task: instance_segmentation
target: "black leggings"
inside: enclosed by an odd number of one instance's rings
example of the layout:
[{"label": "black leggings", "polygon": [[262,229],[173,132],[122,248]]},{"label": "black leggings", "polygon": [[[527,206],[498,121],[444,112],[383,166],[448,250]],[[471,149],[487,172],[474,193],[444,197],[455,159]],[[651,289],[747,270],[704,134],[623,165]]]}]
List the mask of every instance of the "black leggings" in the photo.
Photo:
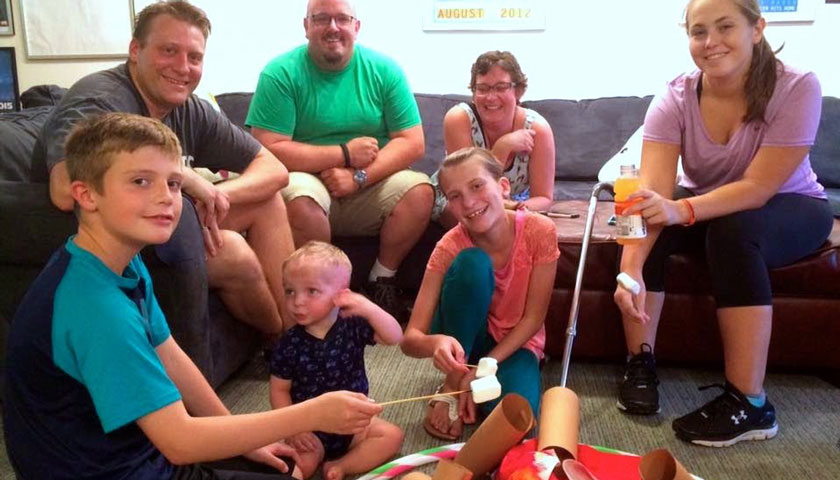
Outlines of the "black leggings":
[{"label": "black leggings", "polygon": [[289,467],[289,474],[284,474],[267,465],[251,461],[242,457],[236,457],[231,459],[208,463],[176,466],[173,480],[294,480],[291,473],[295,466],[294,461],[289,458],[281,457]]},{"label": "black leggings", "polygon": [[[663,229],[645,263],[643,273],[647,291],[664,292],[665,263],[671,253],[704,252],[712,281],[717,308],[772,305],[772,296],[769,269],[790,264],[813,252],[824,243],[831,230],[833,221],[829,201],[797,194],[784,193],[775,195],[762,208],[742,211],[696,224],[690,227],[672,226]],[[676,197],[685,197],[691,195],[686,189],[678,189]]]}]

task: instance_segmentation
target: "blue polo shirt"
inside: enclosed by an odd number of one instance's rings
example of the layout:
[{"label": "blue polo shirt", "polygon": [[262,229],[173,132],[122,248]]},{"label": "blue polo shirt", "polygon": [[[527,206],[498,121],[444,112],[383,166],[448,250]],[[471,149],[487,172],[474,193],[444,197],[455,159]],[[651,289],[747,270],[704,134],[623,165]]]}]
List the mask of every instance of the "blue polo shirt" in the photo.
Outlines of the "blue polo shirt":
[{"label": "blue polo shirt", "polygon": [[134,257],[122,275],[117,275],[91,253],[78,247],[71,238],[53,256],[29,289],[13,318],[7,345],[7,380],[3,410],[6,444],[12,465],[21,478],[103,478],[158,479],[172,477],[173,468],[135,423],[137,419],[179,400],[180,396],[154,350],[171,335],[154,295],[148,271],[139,256]]}]

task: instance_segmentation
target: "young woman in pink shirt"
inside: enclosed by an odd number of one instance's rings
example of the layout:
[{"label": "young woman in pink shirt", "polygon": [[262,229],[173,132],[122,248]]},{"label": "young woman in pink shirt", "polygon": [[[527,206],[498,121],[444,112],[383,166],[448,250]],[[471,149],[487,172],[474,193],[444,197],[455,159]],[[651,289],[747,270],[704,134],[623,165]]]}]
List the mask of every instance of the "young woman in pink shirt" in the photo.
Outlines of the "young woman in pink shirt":
[{"label": "young woman in pink shirt", "polygon": [[[441,391],[448,392],[469,389],[469,382],[475,379],[475,371],[464,364],[475,363],[482,357],[494,357],[499,363],[497,376],[502,386],[502,395],[513,391],[528,399],[535,414],[539,412],[540,384],[539,362],[543,357],[545,338],[544,321],[553,285],[559,253],[554,223],[545,217],[522,210],[506,210],[504,203],[510,192],[510,181],[502,176],[501,166],[489,150],[469,146],[446,157],[439,173],[440,185],[459,224],[449,231],[438,243],[432,254],[401,345],[406,354],[419,358],[432,357],[436,368],[447,375]],[[459,401],[449,396],[431,403],[423,425],[430,434],[440,438],[455,439],[462,433],[463,424],[476,422],[476,407],[470,395],[460,395]],[[498,401],[481,404],[482,411],[489,413]]]},{"label": "young woman in pink shirt", "polygon": [[[772,322],[772,297],[768,270],[794,262],[821,246],[832,228],[832,211],[810,165],[808,154],[819,124],[822,97],[819,82],[812,73],[799,71],[778,61],[763,35],[765,23],[756,0],[690,0],[685,12],[690,54],[699,69],[671,80],[665,93],[654,100],[645,118],[641,174],[646,189],[635,195],[640,201],[627,212],[641,212],[649,227],[649,236],[639,244],[624,246],[620,268],[642,285],[638,295],[618,286],[614,298],[622,313],[629,356],[617,406],[628,413],[651,414],[659,411],[658,381],[654,368],[655,337],[664,299],[664,268],[670,252],[704,251],[712,280],[725,359],[725,382],[720,395],[696,410],[672,422],[678,438],[705,446],[728,446],[743,440],[760,440],[774,437],[778,428],[774,408],[767,399],[763,387]],[[677,161],[681,155],[685,174],[675,189]]]}]

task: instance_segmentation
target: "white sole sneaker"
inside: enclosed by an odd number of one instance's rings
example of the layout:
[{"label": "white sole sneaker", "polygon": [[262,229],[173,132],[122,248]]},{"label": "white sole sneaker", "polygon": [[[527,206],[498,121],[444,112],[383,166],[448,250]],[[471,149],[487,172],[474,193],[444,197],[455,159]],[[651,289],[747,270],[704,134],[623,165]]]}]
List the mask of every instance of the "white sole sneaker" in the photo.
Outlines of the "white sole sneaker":
[{"label": "white sole sneaker", "polygon": [[691,443],[704,446],[721,448],[731,446],[741,441],[760,440],[765,440],[773,438],[778,432],[778,424],[774,424],[771,428],[767,429],[753,430],[745,432],[731,439],[727,440],[714,441],[706,440],[691,440]]}]

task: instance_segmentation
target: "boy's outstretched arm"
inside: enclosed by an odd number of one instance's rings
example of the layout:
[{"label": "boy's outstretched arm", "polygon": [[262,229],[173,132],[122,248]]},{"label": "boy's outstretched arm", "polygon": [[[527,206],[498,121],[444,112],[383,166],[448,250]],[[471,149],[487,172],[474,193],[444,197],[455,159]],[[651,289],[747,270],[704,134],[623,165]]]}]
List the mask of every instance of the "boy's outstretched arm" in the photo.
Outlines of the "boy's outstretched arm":
[{"label": "boy's outstretched arm", "polygon": [[[352,434],[360,433],[370,423],[371,417],[381,412],[382,407],[372,402],[363,395],[349,392],[332,392],[302,403],[267,412],[238,415],[230,414],[203,378],[196,367],[171,337],[156,349],[167,371],[181,392],[183,399],[137,419],[138,425],[154,445],[174,464],[186,464],[224,459],[247,453],[299,432],[318,430],[335,433]],[[203,413],[210,416],[194,417],[187,412],[187,408],[195,414]]]},{"label": "boy's outstretched arm", "polygon": [[157,347],[156,351],[169,377],[178,388],[187,411],[193,416],[213,416],[230,415],[230,412],[189,357],[183,351],[171,336]]},{"label": "boy's outstretched arm", "polygon": [[348,289],[345,289],[337,294],[334,300],[335,305],[339,307],[343,316],[359,316],[368,320],[375,333],[375,342],[387,345],[398,345],[402,340],[402,328],[393,316],[370,300],[363,296]]},{"label": "boy's outstretched arm", "polygon": [[[207,382],[196,366],[175,341],[171,336],[159,346],[156,351],[170,378],[179,390],[186,408],[189,413],[194,416],[217,416],[230,415],[229,411]],[[251,460],[269,465],[284,473],[289,472],[288,465],[278,457],[283,456],[292,458],[295,462],[299,462],[299,454],[283,442],[275,442],[243,454]]]}]

